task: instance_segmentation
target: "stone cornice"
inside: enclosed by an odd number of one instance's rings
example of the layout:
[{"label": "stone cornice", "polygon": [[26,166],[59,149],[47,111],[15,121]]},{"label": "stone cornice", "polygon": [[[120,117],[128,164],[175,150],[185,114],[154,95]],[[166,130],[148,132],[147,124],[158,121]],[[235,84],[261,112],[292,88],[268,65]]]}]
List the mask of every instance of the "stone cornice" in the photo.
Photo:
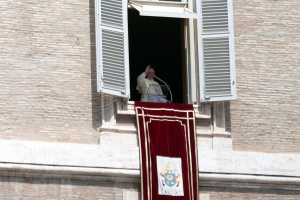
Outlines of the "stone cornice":
[{"label": "stone cornice", "polygon": [[[1,148],[0,161],[0,174],[3,176],[14,176],[48,178],[74,178],[94,180],[115,180],[127,182],[139,182],[140,175],[139,164],[139,149],[135,147],[122,148],[102,145],[59,143],[1,140],[0,143]],[[199,163],[199,186],[232,187],[261,188],[274,188],[292,190],[299,190],[300,182],[300,154],[277,154],[253,152],[229,151],[218,151],[211,150],[207,151],[199,151],[198,155]]]}]

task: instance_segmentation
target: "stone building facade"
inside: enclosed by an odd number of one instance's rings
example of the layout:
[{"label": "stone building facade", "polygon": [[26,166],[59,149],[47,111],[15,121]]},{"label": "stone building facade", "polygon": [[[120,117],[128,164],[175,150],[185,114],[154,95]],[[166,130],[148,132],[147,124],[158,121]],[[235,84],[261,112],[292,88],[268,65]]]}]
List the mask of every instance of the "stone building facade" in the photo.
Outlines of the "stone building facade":
[{"label": "stone building facade", "polygon": [[[95,1],[39,1],[31,0],[20,2],[1,0],[0,5],[0,65],[1,69],[0,74],[0,199],[109,199],[130,200],[139,199],[140,187],[139,154],[133,104],[121,98],[97,93],[95,29]],[[299,13],[300,3],[296,0],[277,1],[257,0],[234,1],[235,55],[238,99],[234,101],[195,104],[199,156],[199,192],[201,200],[279,199],[283,200],[300,199],[300,90],[299,69],[300,43],[300,17]]]}]

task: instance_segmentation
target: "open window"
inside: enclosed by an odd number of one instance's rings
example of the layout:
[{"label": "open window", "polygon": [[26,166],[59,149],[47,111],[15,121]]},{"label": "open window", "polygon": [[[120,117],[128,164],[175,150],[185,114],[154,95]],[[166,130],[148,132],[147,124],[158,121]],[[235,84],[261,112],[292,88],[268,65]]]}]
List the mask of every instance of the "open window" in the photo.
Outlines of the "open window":
[{"label": "open window", "polygon": [[[169,37],[175,37],[174,42],[170,42],[164,47],[160,47],[161,52],[172,54],[170,58],[181,58],[176,61],[180,65],[167,68],[164,64],[158,67],[163,67],[168,71],[162,77],[173,77],[173,82],[180,82],[180,86],[173,86],[177,84],[167,81],[166,82],[171,85],[171,91],[180,90],[182,91],[172,97],[181,96],[177,102],[180,103],[190,103],[231,100],[236,99],[236,91],[234,58],[232,4],[232,0],[203,0],[199,1],[185,0],[180,1],[136,0],[96,0],[96,31],[97,65],[97,79],[98,91],[127,98],[130,99],[130,92],[133,100],[137,100],[134,93],[135,89],[137,76],[132,74],[132,72],[142,73],[147,64],[154,64],[146,59],[144,65],[136,64],[129,59],[131,46],[136,46],[138,42],[137,38],[129,40],[128,30],[132,34],[128,28],[128,23],[127,19],[132,20],[132,14],[136,19],[143,18],[145,24],[147,20],[153,25],[149,27],[155,30],[151,36],[158,38]],[[170,32],[165,32],[161,31],[165,27],[164,23],[168,25],[174,24]],[[142,45],[139,50],[149,54],[153,55],[156,53],[144,51],[147,45]],[[178,48],[178,53],[171,53],[170,48]],[[137,11],[128,10],[128,7],[136,9]],[[161,69],[157,69],[159,77],[161,73]],[[142,59],[141,56],[136,56],[135,59]],[[148,35],[141,39],[147,40]],[[134,28],[143,28],[141,25]],[[177,69],[172,72],[172,67]],[[177,45],[174,45],[175,41],[177,41]],[[181,79],[176,78],[181,75]]]},{"label": "open window", "polygon": [[[157,76],[169,85],[172,93],[173,101],[177,103],[187,102],[183,98],[184,94],[183,87],[183,81],[182,70],[184,69],[182,27],[184,23],[182,19],[178,18],[161,17],[141,16],[138,10],[133,8],[128,10],[128,20],[129,42],[129,52],[130,74],[131,79],[130,80],[131,101],[140,101],[140,93],[136,90],[137,78],[143,72],[149,63],[155,70]],[[161,81],[157,80],[158,83],[164,85]],[[170,95],[166,98],[170,100]]]}]

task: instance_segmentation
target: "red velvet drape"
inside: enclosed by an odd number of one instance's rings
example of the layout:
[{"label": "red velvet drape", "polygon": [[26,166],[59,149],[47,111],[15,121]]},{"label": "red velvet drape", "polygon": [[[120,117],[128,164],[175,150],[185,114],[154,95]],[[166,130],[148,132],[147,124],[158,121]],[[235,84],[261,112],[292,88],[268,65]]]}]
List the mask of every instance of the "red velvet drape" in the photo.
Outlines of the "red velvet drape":
[{"label": "red velvet drape", "polygon": [[[173,199],[184,200],[198,200],[198,173],[197,154],[194,111],[192,105],[186,104],[161,103],[135,102],[135,107],[137,119],[139,138],[141,169],[141,180],[142,200],[169,200]],[[179,158],[181,159],[182,171],[182,180],[184,195],[182,196],[178,196],[162,195],[158,194],[158,181],[156,156],[161,156]]]}]

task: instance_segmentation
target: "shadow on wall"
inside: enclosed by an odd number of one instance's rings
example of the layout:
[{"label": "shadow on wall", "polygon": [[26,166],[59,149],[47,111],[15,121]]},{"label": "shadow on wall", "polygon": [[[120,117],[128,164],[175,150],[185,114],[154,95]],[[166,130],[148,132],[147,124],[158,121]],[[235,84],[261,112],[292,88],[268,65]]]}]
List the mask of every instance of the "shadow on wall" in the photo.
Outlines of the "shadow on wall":
[{"label": "shadow on wall", "polygon": [[225,131],[232,133],[231,132],[231,114],[230,105],[230,101],[226,101],[224,104],[225,110]]},{"label": "shadow on wall", "polygon": [[92,106],[92,125],[94,129],[98,129],[102,124],[101,115],[102,117],[101,108],[101,97],[100,93],[97,92],[97,81],[96,60],[96,49],[95,28],[95,0],[89,0],[89,11],[90,31],[90,50],[91,56],[90,54],[91,62],[91,66],[90,64],[91,72],[91,92],[92,98],[91,96]]}]

